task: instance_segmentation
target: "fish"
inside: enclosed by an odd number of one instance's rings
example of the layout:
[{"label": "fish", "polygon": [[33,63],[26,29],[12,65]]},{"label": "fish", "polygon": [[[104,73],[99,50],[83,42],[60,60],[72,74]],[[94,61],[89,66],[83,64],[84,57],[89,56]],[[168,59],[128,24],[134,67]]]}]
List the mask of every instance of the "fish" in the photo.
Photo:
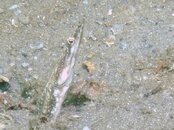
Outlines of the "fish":
[{"label": "fish", "polygon": [[[63,60],[61,66],[60,64],[56,67],[52,73],[48,82],[46,86],[42,95],[42,104],[41,113],[45,115],[50,114],[53,122],[56,120],[60,113],[63,102],[65,99],[68,91],[71,85],[72,80],[73,76],[74,68],[77,55],[78,49],[80,45],[82,38],[83,34],[84,22],[84,20],[77,28],[72,38],[68,39],[68,48],[67,53]],[[54,82],[55,80],[56,82],[56,83]]]}]

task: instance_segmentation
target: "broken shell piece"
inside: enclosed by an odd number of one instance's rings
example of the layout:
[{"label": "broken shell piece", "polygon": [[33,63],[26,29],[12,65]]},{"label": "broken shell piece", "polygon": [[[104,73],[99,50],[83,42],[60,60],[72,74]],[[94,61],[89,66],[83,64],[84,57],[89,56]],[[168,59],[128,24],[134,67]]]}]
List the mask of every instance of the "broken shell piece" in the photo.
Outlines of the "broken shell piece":
[{"label": "broken shell piece", "polygon": [[108,15],[112,15],[112,9],[110,9],[109,8],[107,16]]},{"label": "broken shell piece", "polygon": [[91,73],[95,70],[95,66],[92,62],[88,61],[84,61],[83,64],[83,65],[89,73]]},{"label": "broken shell piece", "polygon": [[104,43],[106,43],[109,47],[115,43],[115,36],[114,35],[110,35],[110,36],[107,37],[109,38],[104,39]]},{"label": "broken shell piece", "polygon": [[7,77],[0,75],[0,83],[6,82],[9,83],[9,79]]},{"label": "broken shell piece", "polygon": [[72,44],[75,40],[75,38],[73,37],[69,37],[67,40],[69,44]]},{"label": "broken shell piece", "polygon": [[13,19],[12,18],[11,23],[14,27],[18,27],[17,23],[18,25],[18,23],[17,19]]},{"label": "broken shell piece", "polygon": [[73,118],[80,118],[80,116],[78,115],[72,115]]}]

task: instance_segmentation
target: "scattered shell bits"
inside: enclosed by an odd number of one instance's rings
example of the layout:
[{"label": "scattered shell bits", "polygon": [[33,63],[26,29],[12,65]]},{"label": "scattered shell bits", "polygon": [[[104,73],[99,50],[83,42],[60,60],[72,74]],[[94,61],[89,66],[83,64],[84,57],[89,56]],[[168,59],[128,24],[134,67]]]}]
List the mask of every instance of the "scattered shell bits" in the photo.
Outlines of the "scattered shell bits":
[{"label": "scattered shell bits", "polygon": [[107,16],[108,14],[109,16],[112,15],[113,10],[111,9],[109,9],[108,12]]},{"label": "scattered shell bits", "polygon": [[93,73],[91,72],[95,71],[95,66],[92,62],[88,61],[85,61],[84,60],[83,65],[89,73]]},{"label": "scattered shell bits", "polygon": [[9,83],[9,79],[7,77],[0,75],[0,83],[6,82]]},{"label": "scattered shell bits", "polygon": [[109,47],[114,44],[115,44],[115,36],[113,35],[108,36],[105,40],[104,38],[104,43],[108,45]]}]

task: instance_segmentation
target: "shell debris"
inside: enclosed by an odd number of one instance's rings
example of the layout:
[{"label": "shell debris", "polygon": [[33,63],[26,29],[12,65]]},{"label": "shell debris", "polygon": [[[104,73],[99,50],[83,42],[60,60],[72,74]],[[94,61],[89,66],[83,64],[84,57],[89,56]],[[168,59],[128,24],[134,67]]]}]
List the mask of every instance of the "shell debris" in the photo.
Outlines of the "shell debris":
[{"label": "shell debris", "polygon": [[112,15],[113,11],[114,10],[110,9],[109,8],[107,16],[108,14],[109,16]]},{"label": "shell debris", "polygon": [[104,43],[108,45],[109,47],[114,44],[115,44],[115,36],[113,35],[109,35],[105,40],[104,38]]},{"label": "shell debris", "polygon": [[89,61],[85,61],[83,62],[83,66],[89,73],[93,73],[91,72],[95,71],[95,67],[94,63],[93,63]]},{"label": "shell debris", "polygon": [[7,77],[0,75],[0,83],[6,82],[9,83],[9,79]]}]

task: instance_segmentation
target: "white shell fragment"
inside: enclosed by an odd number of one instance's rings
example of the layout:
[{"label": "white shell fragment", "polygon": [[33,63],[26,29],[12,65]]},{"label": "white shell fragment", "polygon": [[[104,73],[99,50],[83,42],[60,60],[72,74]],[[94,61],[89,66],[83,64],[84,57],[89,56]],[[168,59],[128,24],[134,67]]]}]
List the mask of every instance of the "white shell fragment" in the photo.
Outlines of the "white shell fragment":
[{"label": "white shell fragment", "polygon": [[109,8],[108,13],[109,16],[112,15],[112,11],[114,10],[110,9]]},{"label": "white shell fragment", "polygon": [[24,62],[23,64],[22,62],[22,67],[25,68],[29,66],[29,63]]},{"label": "white shell fragment", "polygon": [[113,35],[109,35],[105,40],[104,38],[104,43],[106,43],[109,47],[114,44],[115,44],[115,36]]},{"label": "white shell fragment", "polygon": [[17,23],[17,19],[13,19],[12,18],[11,23],[14,27],[18,27]]},{"label": "white shell fragment", "polygon": [[8,84],[9,80],[7,77],[0,75],[0,83],[7,82]]}]

